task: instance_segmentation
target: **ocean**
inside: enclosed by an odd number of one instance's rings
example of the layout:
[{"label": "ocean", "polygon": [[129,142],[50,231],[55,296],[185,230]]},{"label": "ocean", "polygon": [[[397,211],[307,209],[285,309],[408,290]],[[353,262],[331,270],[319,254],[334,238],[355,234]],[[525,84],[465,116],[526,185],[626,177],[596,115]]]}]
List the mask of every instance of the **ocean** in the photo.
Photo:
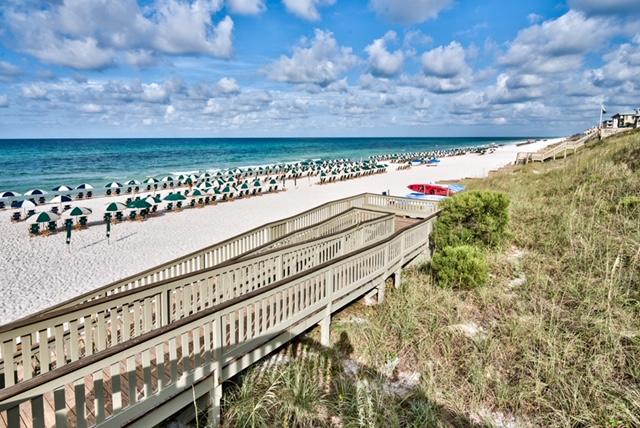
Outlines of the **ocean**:
[{"label": "ocean", "polygon": [[73,187],[81,183],[90,183],[98,190],[111,181],[142,180],[147,177],[227,168],[264,165],[279,162],[293,162],[308,159],[324,159],[349,158],[354,160],[365,159],[371,155],[401,152],[423,151],[482,145],[514,143],[528,138],[479,137],[475,138],[232,138],[112,139],[30,139],[26,140],[0,139],[0,191],[15,191],[22,192],[34,188],[40,188],[48,191],[57,185],[65,184]]}]

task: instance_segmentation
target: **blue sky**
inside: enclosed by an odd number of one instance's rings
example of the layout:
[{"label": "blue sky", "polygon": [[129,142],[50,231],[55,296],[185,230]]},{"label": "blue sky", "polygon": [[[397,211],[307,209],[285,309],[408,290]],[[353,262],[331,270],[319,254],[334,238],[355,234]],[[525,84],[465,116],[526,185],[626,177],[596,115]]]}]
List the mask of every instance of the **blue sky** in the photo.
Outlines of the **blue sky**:
[{"label": "blue sky", "polygon": [[610,112],[640,107],[640,8],[637,0],[506,1],[502,0],[139,0],[4,0],[0,5],[0,137],[330,136],[403,136],[558,135],[576,132],[596,124],[600,103],[604,102]]}]

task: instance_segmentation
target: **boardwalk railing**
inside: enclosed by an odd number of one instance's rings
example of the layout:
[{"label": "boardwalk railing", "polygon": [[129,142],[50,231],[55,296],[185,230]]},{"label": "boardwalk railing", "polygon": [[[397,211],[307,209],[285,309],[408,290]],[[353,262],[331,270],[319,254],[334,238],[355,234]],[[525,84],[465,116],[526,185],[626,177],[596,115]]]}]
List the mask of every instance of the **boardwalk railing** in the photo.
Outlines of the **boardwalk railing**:
[{"label": "boardwalk railing", "polygon": [[576,140],[566,140],[552,147],[543,149],[543,150],[536,152],[517,152],[516,164],[520,163],[537,162],[543,162],[550,159],[555,159],[558,157],[565,157],[569,154],[573,154],[585,145],[587,141],[594,137],[595,133],[594,132],[590,132]]},{"label": "boardwalk railing", "polygon": [[95,353],[225,301],[230,300],[323,263],[390,236],[394,231],[394,215],[368,212],[358,209],[339,216],[344,222],[348,214],[360,219],[371,218],[332,235],[262,252],[246,259],[230,261],[211,268],[93,300],[74,306],[44,313],[36,317],[20,320],[0,327],[0,340],[2,355],[1,375],[6,386],[25,381],[33,377]]},{"label": "boardwalk railing", "polygon": [[176,259],[91,291],[41,311],[34,315],[60,308],[73,306],[77,304],[111,295],[120,292],[209,268],[240,256],[294,232],[327,220],[352,208],[361,208],[373,210],[381,210],[411,217],[423,217],[437,211],[437,203],[422,201],[422,204],[402,198],[369,194],[362,194],[329,202],[286,219],[272,222],[231,238]]},{"label": "boardwalk railing", "polygon": [[[426,219],[370,245],[264,286],[237,294],[238,284],[228,287],[230,299],[223,299],[224,293],[204,291],[197,298],[189,291],[187,302],[212,302],[198,311],[192,312],[192,306],[182,307],[178,320],[147,332],[140,329],[139,335],[20,383],[0,390],[0,416],[10,427],[32,424],[36,426],[86,426],[106,424],[113,426],[123,425],[152,426],[206,393],[211,397],[213,417],[217,415],[221,393],[221,383],[286,342],[316,324],[321,324],[323,338],[327,333],[331,314],[373,289],[383,287],[385,279],[427,247],[435,213]],[[140,318],[146,322],[155,322],[145,311]],[[111,313],[112,319],[124,319]]]}]

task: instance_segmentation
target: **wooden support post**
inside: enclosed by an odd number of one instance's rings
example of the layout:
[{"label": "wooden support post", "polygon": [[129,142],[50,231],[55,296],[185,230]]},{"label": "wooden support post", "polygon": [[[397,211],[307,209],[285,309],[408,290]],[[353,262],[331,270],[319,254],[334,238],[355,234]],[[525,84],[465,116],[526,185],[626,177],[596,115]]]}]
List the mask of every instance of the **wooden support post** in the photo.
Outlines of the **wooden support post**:
[{"label": "wooden support post", "polygon": [[321,331],[320,332],[320,342],[322,346],[327,347],[331,345],[330,329],[331,319],[331,307],[329,302],[325,310],[324,318],[319,323]]},{"label": "wooden support post", "polygon": [[393,278],[394,286],[396,289],[400,288],[401,284],[401,271],[399,268],[395,273],[394,271]]},{"label": "wooden support post", "polygon": [[385,288],[386,282],[383,280],[377,287],[377,298],[378,304],[382,304],[384,302],[385,294]]}]

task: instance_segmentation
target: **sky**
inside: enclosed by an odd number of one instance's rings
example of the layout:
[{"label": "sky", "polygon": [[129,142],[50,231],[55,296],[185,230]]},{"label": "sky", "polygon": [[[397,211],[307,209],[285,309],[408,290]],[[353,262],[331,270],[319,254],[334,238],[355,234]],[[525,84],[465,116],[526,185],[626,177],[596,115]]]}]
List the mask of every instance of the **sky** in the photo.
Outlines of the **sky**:
[{"label": "sky", "polygon": [[1,0],[0,5],[0,138],[166,137],[391,136],[555,136],[576,133],[596,124],[603,102],[609,114],[640,107],[640,6],[637,0],[273,0]]}]

